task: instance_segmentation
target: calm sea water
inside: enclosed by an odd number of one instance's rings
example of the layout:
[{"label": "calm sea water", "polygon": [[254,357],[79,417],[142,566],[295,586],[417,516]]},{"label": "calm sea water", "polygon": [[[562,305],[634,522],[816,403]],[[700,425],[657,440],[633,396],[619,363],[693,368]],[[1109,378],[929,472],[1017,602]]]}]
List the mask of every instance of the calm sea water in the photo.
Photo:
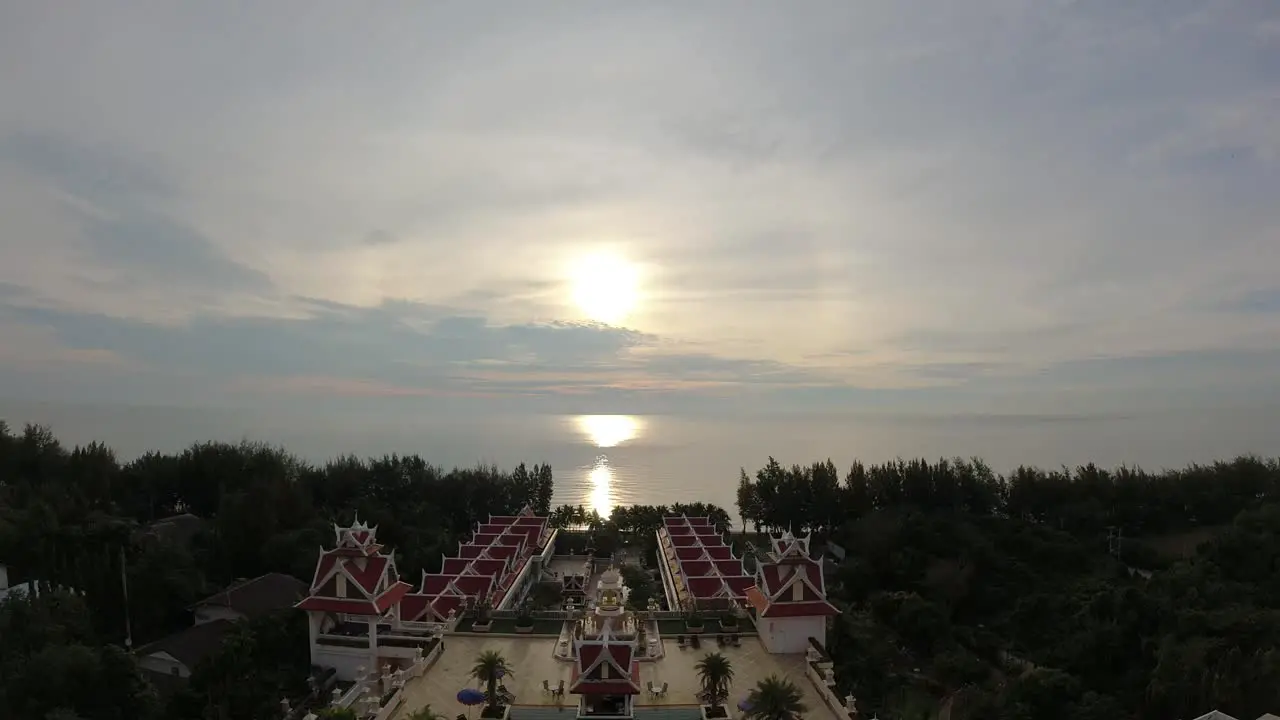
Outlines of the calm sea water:
[{"label": "calm sea water", "polygon": [[65,443],[105,440],[125,459],[151,449],[173,452],[195,441],[253,439],[280,445],[309,460],[320,461],[342,454],[418,453],[439,466],[550,462],[556,476],[556,503],[581,503],[605,513],[616,504],[710,501],[732,510],[740,466],[752,473],[773,455],[786,464],[830,458],[845,468],[855,458],[877,463],[899,457],[983,457],[997,471],[1006,472],[1023,463],[1049,467],[1095,462],[1107,466],[1129,464],[1154,469],[1233,457],[1240,454],[1280,455],[1280,408],[1221,411],[1174,411],[1122,417],[1032,417],[1002,416],[930,417],[809,416],[741,417],[496,415],[461,418],[428,413],[395,418],[329,413],[322,416],[183,409],[17,405],[0,401],[0,417],[17,426],[26,421],[49,424]]}]

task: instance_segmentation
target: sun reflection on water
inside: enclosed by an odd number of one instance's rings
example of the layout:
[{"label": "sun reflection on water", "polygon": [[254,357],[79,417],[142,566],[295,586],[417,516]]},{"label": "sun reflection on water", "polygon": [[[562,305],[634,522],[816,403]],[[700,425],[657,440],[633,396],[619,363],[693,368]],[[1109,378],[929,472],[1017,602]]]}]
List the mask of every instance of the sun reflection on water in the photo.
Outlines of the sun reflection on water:
[{"label": "sun reflection on water", "polygon": [[[588,442],[600,449],[613,448],[634,440],[644,432],[644,424],[641,418],[627,415],[580,415],[573,418],[574,425]],[[587,495],[585,502],[590,508],[605,518],[611,513],[614,506],[613,488],[617,478],[606,454],[599,453],[591,466],[585,467]]]},{"label": "sun reflection on water", "polygon": [[614,478],[613,471],[606,456],[599,455],[589,473],[590,491],[588,501],[589,507],[602,517],[608,517],[611,513],[614,505],[611,490]]}]

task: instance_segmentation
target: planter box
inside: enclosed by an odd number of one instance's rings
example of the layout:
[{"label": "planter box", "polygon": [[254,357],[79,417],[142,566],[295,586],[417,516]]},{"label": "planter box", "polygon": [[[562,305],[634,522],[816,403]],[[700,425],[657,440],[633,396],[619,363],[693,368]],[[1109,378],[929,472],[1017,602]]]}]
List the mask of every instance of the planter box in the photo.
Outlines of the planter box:
[{"label": "planter box", "polygon": [[718,706],[718,715],[711,715],[711,706],[705,705],[700,705],[700,712],[702,720],[727,720],[729,716],[727,707],[723,706]]}]

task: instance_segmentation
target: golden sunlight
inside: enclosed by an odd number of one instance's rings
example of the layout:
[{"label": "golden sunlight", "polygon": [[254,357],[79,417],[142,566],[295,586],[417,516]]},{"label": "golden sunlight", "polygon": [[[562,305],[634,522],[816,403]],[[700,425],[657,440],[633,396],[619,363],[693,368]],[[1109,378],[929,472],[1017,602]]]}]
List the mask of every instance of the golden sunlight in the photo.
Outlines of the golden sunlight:
[{"label": "golden sunlight", "polygon": [[596,512],[602,517],[608,517],[613,509],[611,486],[614,478],[612,469],[609,465],[607,457],[600,455],[596,460],[594,465],[589,474],[590,490],[589,502],[590,508]]},{"label": "golden sunlight", "polygon": [[574,417],[575,423],[580,431],[585,435],[587,439],[599,448],[610,448],[631,440],[638,436],[643,429],[643,424],[639,417],[624,415],[583,415]]},{"label": "golden sunlight", "polygon": [[584,314],[592,320],[611,325],[620,324],[633,311],[639,299],[639,271],[635,264],[617,255],[609,254],[597,254],[583,258],[574,265],[571,276],[573,300]]}]

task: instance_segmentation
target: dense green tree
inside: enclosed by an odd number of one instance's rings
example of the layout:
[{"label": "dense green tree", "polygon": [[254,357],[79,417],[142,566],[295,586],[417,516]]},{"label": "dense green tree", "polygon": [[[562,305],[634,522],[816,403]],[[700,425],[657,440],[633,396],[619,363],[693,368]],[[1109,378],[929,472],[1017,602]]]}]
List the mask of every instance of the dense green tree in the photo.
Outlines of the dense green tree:
[{"label": "dense green tree", "polygon": [[799,688],[787,679],[772,675],[762,680],[749,692],[747,700],[749,709],[744,713],[744,717],[754,720],[794,720],[802,716],[808,709],[802,700],[803,696]]},{"label": "dense green tree", "polygon": [[473,678],[486,685],[486,707],[493,711],[502,704],[497,691],[499,681],[504,677],[512,675],[512,670],[507,660],[499,651],[489,650],[480,653],[476,658],[470,673]]},{"label": "dense green tree", "polygon": [[728,697],[734,674],[732,663],[723,653],[714,652],[707,654],[695,664],[695,670],[698,675],[700,686],[699,698],[712,708],[713,713],[719,710]]}]

